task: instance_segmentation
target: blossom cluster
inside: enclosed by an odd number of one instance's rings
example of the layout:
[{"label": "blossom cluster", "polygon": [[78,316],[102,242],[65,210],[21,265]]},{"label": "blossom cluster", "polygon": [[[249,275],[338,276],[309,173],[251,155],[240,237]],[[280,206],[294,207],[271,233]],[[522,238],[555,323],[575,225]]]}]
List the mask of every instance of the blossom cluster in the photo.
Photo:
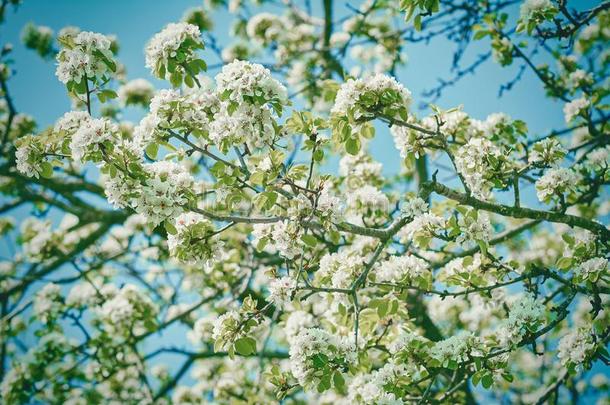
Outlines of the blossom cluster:
[{"label": "blossom cluster", "polygon": [[564,366],[572,365],[577,366],[585,362],[595,348],[595,345],[592,340],[591,335],[586,329],[582,328],[567,334],[560,339],[558,345],[558,356]]},{"label": "blossom cluster", "polygon": [[303,231],[297,222],[288,220],[284,220],[276,223],[264,224],[266,223],[254,224],[252,234],[254,238],[253,243],[259,250],[265,250],[269,252],[277,252],[288,259],[292,259],[300,253],[303,243],[301,239]]},{"label": "blossom cluster", "polygon": [[113,296],[108,298],[97,311],[98,319],[109,333],[124,337],[132,336],[144,333],[154,328],[154,322],[157,308],[150,298],[146,295],[142,293],[138,287],[132,284],[126,284]]},{"label": "blossom cluster", "polygon": [[287,103],[287,92],[285,87],[271,76],[270,71],[261,65],[243,61],[235,61],[226,65],[216,77],[217,92],[221,101],[220,112],[210,127],[210,137],[213,142],[224,150],[230,145],[245,143],[252,148],[259,148],[272,144],[276,135],[273,117],[273,110],[280,116],[282,111],[281,107]]},{"label": "blossom cluster", "polygon": [[518,344],[527,332],[535,330],[542,321],[545,313],[543,303],[538,300],[531,294],[524,294],[521,298],[512,303],[510,310],[508,319],[501,326],[497,334],[500,344],[509,346]]},{"label": "blossom cluster", "polygon": [[564,194],[574,190],[578,183],[579,178],[576,172],[566,168],[554,168],[548,170],[545,174],[536,181],[536,188],[538,199],[543,202],[548,202],[553,196],[563,196]]},{"label": "blossom cluster", "polygon": [[550,0],[525,0],[520,7],[520,24],[517,29],[520,30],[526,30],[529,34],[538,25],[546,20],[550,20],[558,11]]},{"label": "blossom cluster", "polygon": [[403,400],[399,398],[396,394],[385,389],[397,383],[396,382],[407,373],[406,366],[392,363],[387,363],[381,368],[369,374],[362,374],[353,379],[348,387],[349,397],[352,403],[370,405],[374,404],[399,405],[403,404]]},{"label": "blossom cluster", "polygon": [[485,199],[489,198],[491,189],[494,185],[491,179],[501,176],[507,169],[508,164],[502,151],[499,147],[486,138],[475,137],[469,140],[467,144],[461,147],[458,150],[455,156],[455,163],[457,171],[461,174],[472,193],[477,196]]},{"label": "blossom cluster", "polygon": [[337,94],[331,114],[339,116],[350,113],[357,119],[364,117],[373,110],[380,108],[386,109],[395,113],[389,115],[390,119],[394,117],[398,111],[407,110],[411,102],[411,93],[393,78],[382,74],[378,74],[368,78],[362,79],[350,79],[341,86]]},{"label": "blossom cluster", "polygon": [[157,225],[164,221],[175,217],[184,211],[184,205],[188,203],[194,182],[193,178],[182,165],[174,162],[166,161],[160,161],[144,165],[144,169],[149,176],[144,182],[138,196],[134,199],[132,203],[137,213],[144,215],[150,223]]},{"label": "blossom cluster", "polygon": [[[112,41],[108,37],[98,33],[84,31],[79,33],[74,37],[65,37],[64,46],[57,56],[58,64],[56,74],[59,80],[70,88],[80,88],[86,85],[87,80],[98,80],[102,81],[113,73],[116,69],[116,64],[113,59],[113,54],[111,49]],[[79,93],[84,93],[84,91],[79,91]]]},{"label": "blossom cluster", "polygon": [[119,88],[118,93],[119,100],[125,105],[139,105],[145,107],[149,104],[154,94],[154,87],[149,81],[139,78],[130,81],[124,84]]},{"label": "blossom cluster", "polygon": [[308,328],[302,330],[292,341],[290,347],[290,364],[292,374],[303,387],[315,387],[322,383],[331,386],[331,371],[341,374],[343,370],[356,362],[356,352],[352,340],[345,337],[339,337],[319,328]]},{"label": "blossom cluster", "polygon": [[429,287],[431,276],[427,263],[423,260],[413,256],[392,256],[386,260],[377,264],[378,269],[374,272],[375,280],[379,282],[405,283],[409,284],[414,283],[424,288]]},{"label": "blossom cluster", "polygon": [[182,23],[170,23],[160,32],[155,35],[148,43],[145,50],[146,56],[146,67],[150,69],[155,76],[161,79],[172,78],[172,84],[180,84],[182,80],[181,76],[177,81],[173,77],[179,76],[185,74],[196,75],[205,65],[201,66],[200,59],[196,58],[195,52],[204,46],[200,36],[199,28],[195,25],[181,22]]},{"label": "blossom cluster", "polygon": [[175,232],[168,235],[168,245],[171,255],[184,262],[197,263],[205,263],[219,256],[222,248],[222,244],[214,234],[215,226],[206,218],[200,214],[190,212],[180,214],[175,220]]}]

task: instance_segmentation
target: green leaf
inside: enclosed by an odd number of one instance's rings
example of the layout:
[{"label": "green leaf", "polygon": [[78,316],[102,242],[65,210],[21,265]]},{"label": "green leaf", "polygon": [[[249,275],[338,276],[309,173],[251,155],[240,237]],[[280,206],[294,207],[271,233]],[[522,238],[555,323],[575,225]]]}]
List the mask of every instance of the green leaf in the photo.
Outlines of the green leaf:
[{"label": "green leaf", "polygon": [[485,241],[481,240],[477,240],[477,245],[478,243],[482,255],[485,256],[487,255],[487,244]]},{"label": "green leaf", "polygon": [[479,40],[483,38],[489,34],[489,32],[485,30],[480,30],[475,33],[473,37],[474,40]]},{"label": "green leaf", "polygon": [[476,386],[478,385],[480,381],[483,374],[483,371],[478,371],[474,373],[471,380],[473,385]]},{"label": "green leaf", "polygon": [[281,165],[285,158],[285,153],[279,150],[274,150],[276,151],[272,151],[271,154],[270,158],[274,165]]},{"label": "green leaf", "polygon": [[154,143],[149,144],[145,149],[146,154],[152,159],[155,159],[157,155],[159,147],[159,145],[158,144],[153,142]]},{"label": "green leaf", "polygon": [[269,209],[273,207],[277,200],[278,196],[279,195],[275,192],[271,191],[263,193],[266,195],[267,201],[265,205],[265,208]]},{"label": "green leaf", "polygon": [[481,380],[482,384],[485,389],[489,389],[493,384],[493,378],[491,374],[485,374]]},{"label": "green leaf", "polygon": [[192,64],[197,66],[198,71],[207,71],[207,64],[204,60],[200,59],[196,59],[191,62]]},{"label": "green leaf", "polygon": [[104,89],[106,90],[102,90],[98,93],[103,94],[103,95],[105,99],[114,99],[118,97],[117,93],[114,91],[110,89]]},{"label": "green leaf", "polygon": [[563,270],[568,270],[572,267],[573,261],[574,260],[570,257],[562,257],[557,261],[556,266],[558,269]]},{"label": "green leaf", "polygon": [[417,31],[421,31],[422,27],[422,18],[421,14],[418,14],[414,19],[414,26],[416,30]]},{"label": "green leaf", "polygon": [[234,346],[237,353],[243,356],[248,356],[256,352],[256,340],[250,337],[243,337],[236,340]]},{"label": "green leaf", "polygon": [[174,225],[170,222],[166,220],[165,222],[164,220],[164,226],[165,230],[170,234],[173,235],[177,234],[177,230]]},{"label": "green leaf", "polygon": [[351,138],[350,136],[346,142],[345,147],[347,152],[352,155],[357,155],[360,149],[360,140],[357,138]]},{"label": "green leaf", "polygon": [[316,246],[318,241],[317,240],[313,235],[305,234],[301,236],[301,240],[306,244],[311,247],[315,247]]},{"label": "green leaf", "polygon": [[257,251],[263,251],[263,250],[268,242],[269,242],[268,238],[261,238],[258,243],[256,247]]},{"label": "green leaf", "polygon": [[321,149],[316,149],[313,154],[312,156],[315,162],[321,162],[323,159],[324,155],[324,151]]},{"label": "green leaf", "polygon": [[386,300],[382,300],[377,307],[377,312],[380,318],[383,318],[387,313],[389,308],[388,301]]},{"label": "green leaf", "polygon": [[193,88],[195,84],[191,76],[190,75],[186,75],[184,79],[185,84],[190,88]]},{"label": "green leaf", "polygon": [[176,71],[175,71],[171,74],[170,78],[170,82],[172,86],[176,88],[180,86],[182,83],[182,76],[180,72]]},{"label": "green leaf", "polygon": [[327,364],[328,360],[328,358],[325,354],[321,353],[320,353],[313,355],[312,360],[314,368],[318,369],[323,367]]},{"label": "green leaf", "polygon": [[252,184],[258,185],[262,185],[264,182],[264,178],[265,174],[262,172],[258,171],[251,174],[249,180]]},{"label": "green leaf", "polygon": [[374,138],[375,134],[375,128],[371,125],[365,125],[367,126],[363,126],[360,133],[363,137],[367,139],[371,139]]},{"label": "green leaf", "polygon": [[264,208],[267,203],[268,198],[267,197],[264,192],[255,197],[253,201],[256,208],[260,210],[264,209]]},{"label": "green leaf", "polygon": [[48,162],[45,161],[41,163],[40,168],[41,169],[40,174],[43,178],[51,178],[53,175],[53,169],[52,165]]},{"label": "green leaf", "polygon": [[317,387],[318,392],[323,392],[331,388],[331,375],[329,374],[324,374],[321,378],[320,382]]},{"label": "green leaf", "polygon": [[343,391],[345,387],[345,382],[344,378],[341,373],[342,372],[336,371],[333,375],[333,383],[335,387],[338,391]]}]

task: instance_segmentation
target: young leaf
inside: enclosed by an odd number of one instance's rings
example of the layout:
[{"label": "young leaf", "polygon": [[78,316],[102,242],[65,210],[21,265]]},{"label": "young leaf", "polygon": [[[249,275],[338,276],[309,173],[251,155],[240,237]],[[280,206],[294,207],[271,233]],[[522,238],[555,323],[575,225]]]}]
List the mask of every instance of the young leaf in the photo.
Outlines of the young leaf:
[{"label": "young leaf", "polygon": [[236,340],[234,345],[235,347],[235,351],[239,354],[243,356],[248,356],[256,352],[256,342],[253,338],[249,337],[243,337]]}]

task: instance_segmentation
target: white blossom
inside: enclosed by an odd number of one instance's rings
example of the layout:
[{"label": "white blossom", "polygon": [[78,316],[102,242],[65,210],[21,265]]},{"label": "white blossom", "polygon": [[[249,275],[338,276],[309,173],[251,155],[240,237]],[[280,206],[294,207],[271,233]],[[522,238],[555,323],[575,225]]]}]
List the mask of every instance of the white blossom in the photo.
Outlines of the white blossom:
[{"label": "white blossom", "polygon": [[52,319],[56,318],[62,309],[63,307],[60,286],[54,283],[47,283],[41,290],[37,292],[34,298],[33,305],[34,315],[43,323],[47,323]]},{"label": "white blossom", "polygon": [[430,274],[427,263],[423,260],[411,255],[405,255],[401,256],[390,256],[387,260],[380,262],[376,265],[376,270],[374,273],[376,281],[381,282],[388,282],[397,283],[414,280],[421,277],[426,277]]},{"label": "white blossom", "polygon": [[381,177],[382,164],[373,160],[370,156],[364,153],[359,154],[354,156],[346,154],[339,162],[339,175],[347,178],[347,186],[351,189],[359,188],[363,182],[371,182]]},{"label": "white blossom", "polygon": [[319,269],[316,275],[320,279],[320,283],[325,284],[330,283],[333,288],[349,288],[351,284],[360,273],[364,262],[364,258],[355,253],[345,250],[334,253],[329,253],[320,258]]},{"label": "white blossom", "polygon": [[203,47],[203,43],[200,37],[200,31],[198,27],[192,24],[182,22],[178,23],[170,23],[150,40],[146,47],[146,67],[150,69],[156,77],[164,79],[169,75],[171,69],[170,64],[178,64],[179,57],[178,55],[180,51],[184,58],[184,63],[188,62],[194,58],[193,51],[193,46],[198,47]]},{"label": "white blossom", "polygon": [[536,186],[537,196],[540,201],[545,202],[551,199],[551,197],[559,193],[560,194],[574,190],[579,180],[579,176],[572,170],[565,168],[553,168],[548,170],[545,174],[536,181]]},{"label": "white blossom", "polygon": [[525,20],[532,18],[535,13],[544,11],[549,9],[553,7],[553,6],[550,0],[525,0],[520,7],[520,17]]},{"label": "white blossom", "polygon": [[[232,341],[236,338],[235,334],[238,326],[242,320],[238,312],[234,311],[228,311],[217,318],[213,323],[212,338],[217,341],[228,342]],[[222,346],[224,349],[225,345]]]},{"label": "white blossom", "polygon": [[411,93],[393,78],[382,74],[378,74],[362,79],[351,79],[341,85],[336,97],[334,105],[330,113],[337,115],[346,115],[348,111],[355,107],[364,93],[368,92],[372,92],[379,95],[387,91],[393,91],[399,96],[399,104],[407,109],[411,101]]},{"label": "white blossom", "polygon": [[585,162],[586,166],[594,170],[598,170],[602,171],[610,167],[610,146],[606,146],[604,147],[595,149],[587,153]]},{"label": "white blossom", "polygon": [[266,300],[273,303],[278,307],[285,308],[290,302],[293,291],[295,291],[297,283],[293,278],[289,276],[283,277],[271,280],[268,287],[269,291],[269,295]]},{"label": "white blossom", "polygon": [[15,153],[16,163],[16,167],[19,172],[29,177],[39,178],[42,169],[40,165],[42,163],[43,159],[42,153],[34,142],[28,142],[22,139],[24,141],[17,146]]},{"label": "white blossom", "polygon": [[273,109],[279,114],[277,107],[286,103],[287,97],[287,90],[282,84],[272,77],[270,71],[261,65],[244,61],[235,60],[223,67],[220,73],[216,76],[217,92],[221,101],[220,111],[215,117],[210,127],[209,132],[210,139],[223,150],[227,150],[231,146],[246,143],[252,148],[262,148],[271,143],[276,135],[274,126]]},{"label": "white blossom", "polygon": [[70,143],[70,148],[72,157],[75,161],[79,162],[83,161],[94,153],[102,151],[104,142],[111,141],[118,131],[118,125],[105,118],[99,119],[92,119],[81,123],[80,127],[74,134]]},{"label": "white blossom", "polygon": [[21,234],[21,239],[24,256],[33,262],[38,262],[44,259],[53,242],[54,235],[52,231],[50,221],[44,221],[30,216],[23,221],[20,228]]},{"label": "white blossom", "polygon": [[473,194],[481,198],[486,199],[490,197],[490,190],[494,184],[489,180],[499,163],[503,162],[504,156],[501,150],[489,140],[485,138],[476,137],[469,140],[467,144],[459,148],[455,155],[455,164],[457,169],[461,174]]},{"label": "white blossom", "polygon": [[424,213],[417,216],[410,222],[405,225],[398,233],[402,240],[411,240],[418,236],[432,237],[436,235],[436,233],[443,229],[446,221],[443,218],[431,213]]},{"label": "white blossom", "polygon": [[300,332],[304,329],[310,328],[314,326],[314,319],[313,315],[309,313],[302,310],[296,310],[291,312],[290,312],[285,322],[284,332],[289,343],[291,343],[298,336]]},{"label": "white blossom", "polygon": [[532,150],[529,156],[529,161],[532,163],[540,163],[551,166],[560,163],[568,152],[566,150],[563,146],[556,138],[546,138],[532,145]]},{"label": "white blossom", "polygon": [[111,73],[109,65],[114,63],[111,49],[111,41],[107,36],[97,33],[83,31],[73,38],[73,45],[69,47],[65,47],[58,53],[57,57],[58,65],[56,70],[56,74],[58,78],[62,83],[66,84],[70,82],[80,83],[85,78],[90,79],[102,77]]},{"label": "white blossom", "polygon": [[54,128],[54,132],[61,133],[65,134],[65,136],[70,137],[77,131],[85,124],[91,121],[92,118],[87,111],[69,111],[62,116],[55,124]]},{"label": "white blossom", "polygon": [[326,215],[333,221],[339,221],[343,214],[345,206],[343,202],[332,190],[330,184],[326,183],[322,186],[322,189],[318,197],[316,209],[321,211],[322,215]]},{"label": "white blossom", "polygon": [[604,273],[608,271],[608,259],[601,257],[596,257],[588,260],[584,262],[577,266],[574,273],[584,280],[590,280],[593,282],[597,281]]},{"label": "white blossom", "polygon": [[313,360],[313,356],[322,354],[326,356],[331,363],[338,361],[344,362],[349,365],[356,363],[356,351],[352,341],[347,338],[343,338],[330,333],[323,329],[315,328],[304,329],[295,337],[291,343],[289,352],[290,356],[290,366],[293,376],[298,380],[299,384],[305,387],[315,387],[319,381],[319,376],[315,372],[315,368]]},{"label": "white blossom", "polygon": [[510,346],[518,344],[528,330],[532,330],[544,319],[545,309],[543,302],[535,298],[532,294],[527,293],[516,297],[512,303],[511,301],[509,316],[498,329],[497,335],[501,345]]},{"label": "white blossom", "polygon": [[482,211],[471,211],[471,214],[467,215],[460,215],[458,219],[458,225],[462,233],[457,237],[456,242],[465,245],[469,242],[482,242],[486,243],[490,240],[492,232],[492,227],[488,214]]},{"label": "white blossom", "polygon": [[400,377],[405,375],[407,371],[405,365],[399,365],[392,363],[386,363],[383,367],[368,374],[357,375],[351,382],[348,389],[349,394],[349,398],[352,404],[356,404],[377,405],[381,404],[388,405],[401,405],[404,403],[401,398],[396,396],[394,393],[386,391],[386,387],[390,387],[397,382]]},{"label": "white blossom", "polygon": [[130,81],[121,86],[118,91],[118,95],[119,99],[123,105],[134,105],[139,104],[144,106],[148,104],[154,94],[154,86],[149,81],[139,78]]},{"label": "white blossom", "polygon": [[477,339],[471,332],[462,331],[455,335],[435,343],[435,345],[431,348],[429,353],[431,357],[439,361],[444,366],[451,361],[459,363],[468,360],[469,356],[478,357],[482,357],[480,352],[477,351],[476,346],[478,344]]},{"label": "white blossom", "polygon": [[171,255],[184,262],[193,264],[198,263],[208,263],[218,258],[222,248],[222,244],[214,234],[215,228],[211,221],[210,221],[201,214],[190,212],[179,214],[175,221],[176,232],[168,235],[168,246]]},{"label": "white blossom", "polygon": [[[424,133],[401,125],[394,125],[389,129],[393,137],[396,149],[399,151],[401,158],[407,159],[412,153],[417,159],[425,153],[425,147],[427,143],[433,136]],[[407,121],[414,121],[410,116]],[[423,123],[422,126],[427,127]]]},{"label": "white blossom", "polygon": [[375,211],[388,212],[390,204],[387,196],[380,190],[373,186],[367,185],[356,189],[349,195],[348,204],[348,208],[361,212],[365,212],[369,210]]},{"label": "white blossom", "polygon": [[417,342],[422,343],[426,341],[426,339],[420,335],[411,331],[401,329],[396,337],[392,341],[388,346],[388,349],[392,355],[396,355],[404,350],[409,351],[410,347],[413,342]]},{"label": "white blossom", "polygon": [[259,64],[236,60],[231,63],[224,65],[221,71],[216,77],[217,90],[219,94],[227,93],[227,98],[232,101],[239,103],[245,102],[252,104],[261,105],[268,102],[275,101],[285,103],[287,99],[287,90],[282,84],[271,76],[271,72],[263,66]]},{"label": "white blossom", "polygon": [[146,331],[153,325],[157,310],[156,306],[149,297],[132,284],[125,284],[112,298],[108,300],[100,307],[96,309],[97,315],[104,326],[109,333],[115,333],[121,336],[125,336],[131,333],[138,334]]},{"label": "white blossom", "polygon": [[247,143],[249,147],[256,148],[263,148],[271,144],[276,134],[274,129],[272,113],[270,108],[266,105],[260,106],[253,105],[246,103],[240,103],[232,113],[229,113],[229,104],[223,103],[220,111],[211,124],[209,130],[209,134],[210,140],[222,150],[227,150],[231,146]]},{"label": "white blossom", "polygon": [[94,284],[87,282],[82,282],[72,287],[66,299],[66,305],[77,308],[96,304],[98,300],[96,287]]},{"label": "white blossom", "polygon": [[408,200],[404,202],[401,206],[401,211],[408,217],[416,217],[425,213],[428,211],[428,204],[423,199],[419,197],[415,197]]},{"label": "white blossom", "polygon": [[591,333],[585,329],[581,328],[577,330],[569,332],[560,339],[557,348],[558,353],[557,355],[563,365],[567,366],[571,364],[577,366],[586,361],[594,349],[595,345],[592,340]]},{"label": "white blossom", "polygon": [[568,79],[567,78],[569,84],[573,89],[577,89],[582,86],[591,84],[593,82],[593,78],[591,74],[582,69],[577,69],[569,74]]},{"label": "white blossom", "polygon": [[584,111],[589,107],[590,103],[585,97],[581,97],[565,104],[563,110],[565,118],[565,123],[569,123],[577,116]]},{"label": "white blossom", "polygon": [[145,216],[152,224],[157,225],[166,220],[179,215],[184,209],[182,206],[188,202],[188,194],[194,182],[193,178],[182,165],[168,161],[160,161],[144,165],[145,171],[151,176],[145,182],[141,189],[139,197],[133,202],[136,212]]},{"label": "white blossom", "polygon": [[279,37],[283,35],[286,29],[283,19],[280,17],[270,13],[264,12],[255,15],[249,18],[246,28],[246,32],[249,38],[260,45],[268,44],[269,42],[276,41]]},{"label": "white blossom", "polygon": [[349,40],[350,38],[350,34],[346,32],[338,31],[340,32],[334,32],[331,36],[330,41],[330,45],[333,47],[341,47],[345,45]]},{"label": "white blossom", "polygon": [[208,314],[208,315],[200,318],[195,321],[192,331],[189,331],[187,335],[192,344],[197,344],[202,343],[210,340],[212,337],[215,319],[212,314]]},{"label": "white blossom", "polygon": [[294,221],[286,220],[271,224],[254,224],[252,235],[254,236],[253,245],[258,246],[272,252],[276,251],[286,258],[291,259],[301,253],[301,236],[304,230]]}]

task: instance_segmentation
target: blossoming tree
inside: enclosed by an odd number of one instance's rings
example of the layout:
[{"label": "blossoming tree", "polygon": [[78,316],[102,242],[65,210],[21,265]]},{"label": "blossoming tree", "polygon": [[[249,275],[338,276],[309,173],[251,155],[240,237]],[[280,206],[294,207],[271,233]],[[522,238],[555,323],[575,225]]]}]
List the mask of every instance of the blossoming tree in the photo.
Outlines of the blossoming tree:
[{"label": "blossoming tree", "polygon": [[[0,397],[3,403],[305,404],[347,404],[575,402],[592,394],[604,399],[610,386],[605,375],[590,372],[610,364],[608,229],[609,140],[608,91],[610,2],[583,8],[565,1],[435,0],[368,1],[341,9],[330,0],[313,7],[309,1],[282,1],[280,10],[237,0],[212,0],[161,29],[145,46],[146,68],[167,87],[158,91],[145,78],[127,81],[116,38],[67,26],[56,35],[48,27],[25,26],[22,42],[45,59],[56,59],[56,77],[64,84],[74,106],[48,128],[38,128],[33,118],[19,113],[11,97],[11,76],[18,70],[7,44],[1,52],[0,148],[1,232],[20,247],[0,264]],[[544,135],[529,133],[526,123],[499,112],[480,120],[457,108],[445,109],[432,105],[426,117],[414,105],[415,97],[394,74],[405,61],[403,46],[445,35],[456,44],[453,75],[416,102],[437,100],[446,88],[486,63],[519,66],[518,74],[502,88],[507,92],[526,70],[533,71],[549,98],[563,103],[566,127]],[[400,174],[386,178],[366,147],[372,137],[392,137],[404,165]],[[234,16],[234,44],[221,48],[213,30],[214,9],[227,7]],[[488,48],[474,63],[464,65],[462,54],[472,40]],[[121,120],[121,109],[139,105],[146,113],[135,127]],[[3,0],[0,10],[3,19],[19,0]],[[16,221],[9,218],[17,207],[31,214]],[[158,339],[170,328],[185,339]],[[332,159],[340,160],[338,172],[329,169]],[[540,54],[556,64],[537,64]]]}]

